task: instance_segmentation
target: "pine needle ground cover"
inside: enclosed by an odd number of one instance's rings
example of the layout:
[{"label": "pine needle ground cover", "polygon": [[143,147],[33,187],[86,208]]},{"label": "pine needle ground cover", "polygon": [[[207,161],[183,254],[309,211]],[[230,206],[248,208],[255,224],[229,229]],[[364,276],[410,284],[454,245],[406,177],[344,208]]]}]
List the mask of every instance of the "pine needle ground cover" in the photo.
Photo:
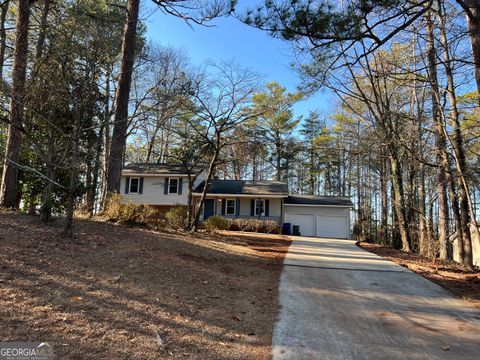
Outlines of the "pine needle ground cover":
[{"label": "pine needle ground cover", "polygon": [[77,222],[75,239],[60,238],[61,222],[48,226],[39,223],[36,218],[10,213],[0,213],[0,315],[1,319],[0,334],[1,341],[17,341],[38,340],[55,342],[55,355],[61,359],[101,358],[106,359],[158,359],[162,358],[199,359],[269,359],[273,325],[278,311],[277,291],[282,262],[290,242],[280,238],[265,239],[216,235],[163,234],[104,223],[83,220]]}]

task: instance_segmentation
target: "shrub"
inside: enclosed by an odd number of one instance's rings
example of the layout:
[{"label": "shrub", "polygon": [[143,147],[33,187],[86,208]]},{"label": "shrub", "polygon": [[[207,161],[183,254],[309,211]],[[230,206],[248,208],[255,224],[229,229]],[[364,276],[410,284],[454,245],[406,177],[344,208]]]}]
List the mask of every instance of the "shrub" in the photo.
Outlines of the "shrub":
[{"label": "shrub", "polygon": [[207,231],[227,230],[228,229],[230,225],[230,221],[227,219],[223,217],[219,216],[211,216],[203,222],[204,226]]},{"label": "shrub", "polygon": [[102,214],[107,220],[125,224],[135,224],[148,225],[154,227],[158,227],[159,225],[158,213],[153,207],[146,205],[135,204],[131,202],[122,203],[122,197],[118,194],[114,194],[109,197],[106,207]]},{"label": "shrub", "polygon": [[165,218],[168,226],[174,229],[186,229],[188,225],[188,206],[177,205],[169,210],[165,214]]},{"label": "shrub", "polygon": [[230,229],[233,230],[237,230],[249,232],[255,232],[268,233],[279,232],[279,226],[276,221],[272,220],[265,220],[250,218],[251,219],[235,219],[231,222]]}]

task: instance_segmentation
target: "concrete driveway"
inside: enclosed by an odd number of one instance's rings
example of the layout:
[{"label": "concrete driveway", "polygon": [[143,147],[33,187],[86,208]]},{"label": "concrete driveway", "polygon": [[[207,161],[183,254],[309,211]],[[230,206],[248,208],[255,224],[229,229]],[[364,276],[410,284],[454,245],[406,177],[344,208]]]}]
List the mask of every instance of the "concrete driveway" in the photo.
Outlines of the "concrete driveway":
[{"label": "concrete driveway", "polygon": [[279,294],[281,309],[274,331],[272,349],[273,359],[316,359],[321,360],[366,359],[403,359],[450,359],[455,360],[480,359],[480,311],[453,296],[450,292],[402,267],[356,247],[354,241],[316,238],[296,237],[289,250],[281,277]]}]

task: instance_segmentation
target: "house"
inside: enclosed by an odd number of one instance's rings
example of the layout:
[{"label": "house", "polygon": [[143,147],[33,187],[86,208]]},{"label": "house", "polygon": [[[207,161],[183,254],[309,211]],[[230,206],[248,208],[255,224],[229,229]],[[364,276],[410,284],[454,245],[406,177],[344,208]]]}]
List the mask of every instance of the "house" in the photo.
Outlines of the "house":
[{"label": "house", "polygon": [[[163,213],[174,206],[179,205],[188,205],[188,174],[189,170],[184,166],[177,164],[149,164],[135,163],[125,165],[122,170],[121,183],[121,197],[127,201],[138,204],[147,204],[152,206]],[[204,180],[204,168],[198,166],[190,169],[192,175],[197,177],[194,183],[195,187]]]},{"label": "house", "polygon": [[[209,216],[217,215],[229,218],[255,218],[265,220],[274,220],[280,225],[288,223],[297,228],[301,235],[340,238],[350,238],[350,211],[353,205],[349,198],[341,197],[328,197],[297,195],[289,195],[287,183],[278,181],[221,180],[215,179],[210,181],[200,220],[204,222]],[[123,198],[134,203],[151,205],[163,212],[176,205],[188,205],[188,174],[182,165],[169,164],[132,164],[125,166],[122,172],[121,189]],[[192,194],[194,207],[199,201],[205,185],[205,174],[203,168],[199,167],[193,171],[196,176]]]}]

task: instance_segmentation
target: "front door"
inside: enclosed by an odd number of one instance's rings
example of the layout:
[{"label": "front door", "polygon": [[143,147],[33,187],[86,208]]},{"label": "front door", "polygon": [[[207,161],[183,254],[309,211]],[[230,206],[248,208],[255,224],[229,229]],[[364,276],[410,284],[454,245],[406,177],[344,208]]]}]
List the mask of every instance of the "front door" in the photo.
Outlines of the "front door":
[{"label": "front door", "polygon": [[209,217],[213,215],[214,215],[214,199],[206,199],[204,203],[204,215],[203,220],[205,220]]}]

